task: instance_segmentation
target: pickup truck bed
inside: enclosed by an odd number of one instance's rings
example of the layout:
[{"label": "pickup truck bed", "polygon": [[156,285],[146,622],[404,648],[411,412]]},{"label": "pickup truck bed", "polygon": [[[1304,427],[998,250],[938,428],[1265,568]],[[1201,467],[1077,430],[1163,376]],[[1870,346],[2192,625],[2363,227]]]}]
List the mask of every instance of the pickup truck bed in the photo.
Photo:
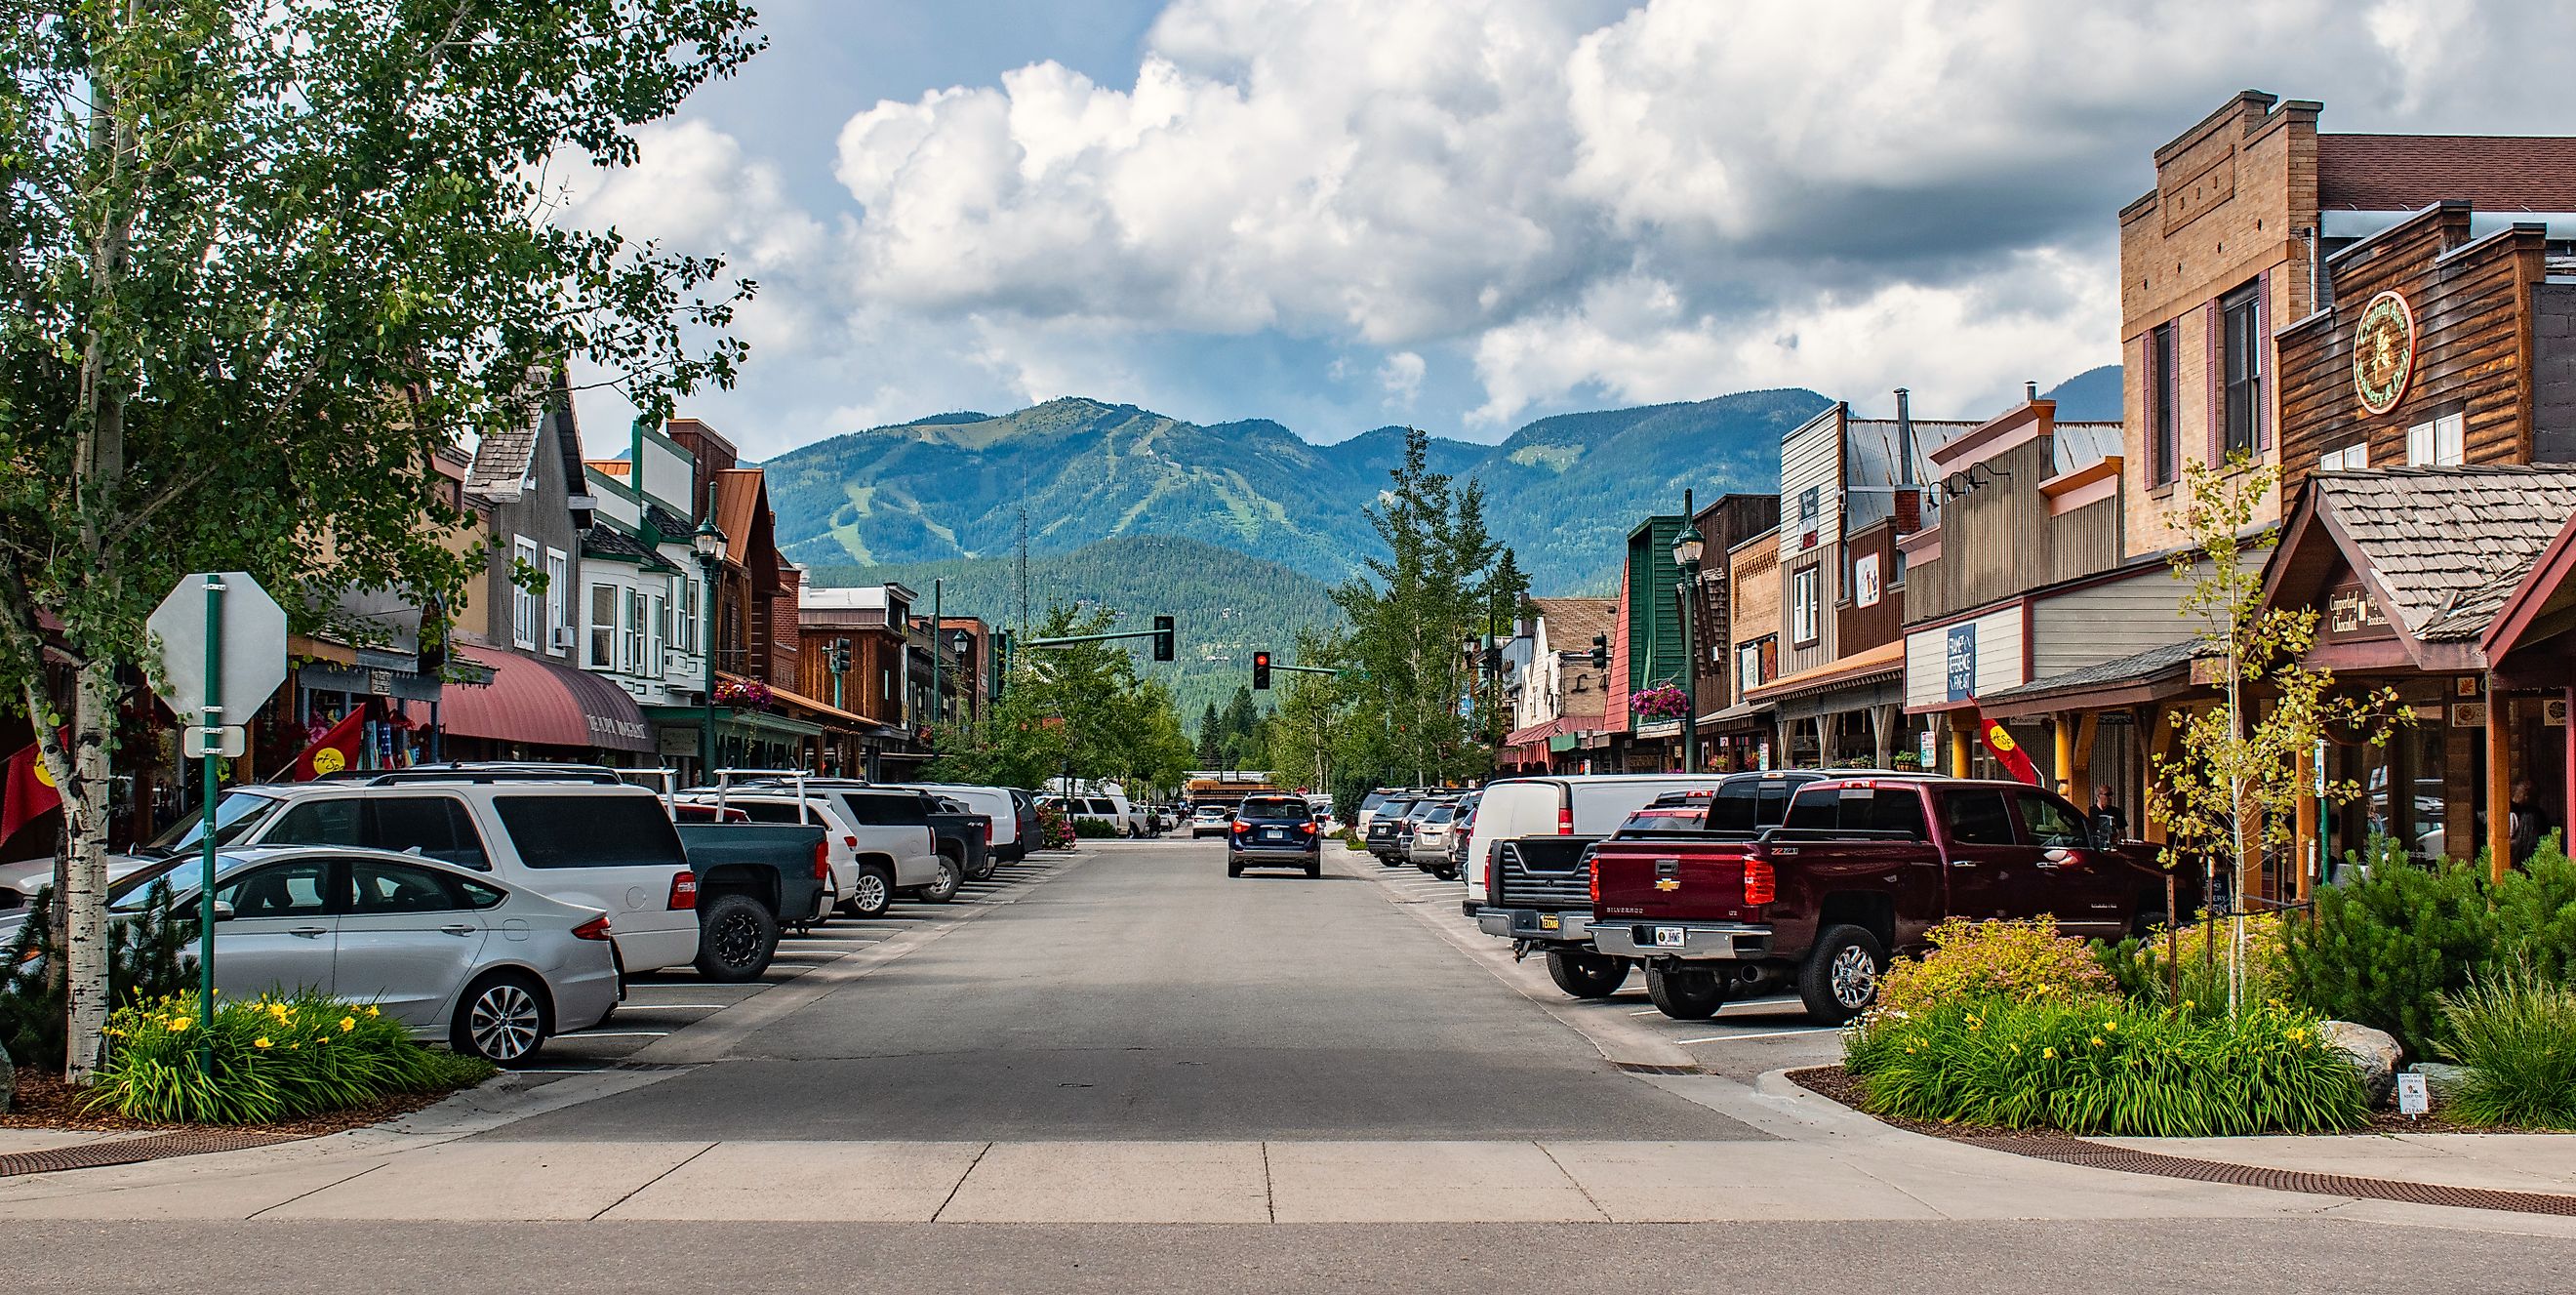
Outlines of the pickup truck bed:
[{"label": "pickup truck bed", "polygon": [[811,824],[677,823],[676,827],[690,870],[696,877],[696,905],[701,927],[697,969],[710,979],[732,983],[759,977],[771,962],[782,926],[805,927],[821,917],[827,874],[823,827]]}]

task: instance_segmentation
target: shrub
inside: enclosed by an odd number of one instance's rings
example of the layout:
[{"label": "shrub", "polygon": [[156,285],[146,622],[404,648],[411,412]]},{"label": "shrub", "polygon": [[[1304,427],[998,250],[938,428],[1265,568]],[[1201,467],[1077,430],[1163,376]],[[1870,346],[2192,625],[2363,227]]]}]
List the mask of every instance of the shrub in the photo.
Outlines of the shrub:
[{"label": "shrub", "polygon": [[[358,1106],[394,1093],[433,1091],[479,1081],[495,1072],[488,1062],[430,1050],[412,1041],[403,1026],[374,1008],[314,994],[221,1002],[210,1028],[200,1022],[197,996],[188,993],[135,1002],[110,1015],[107,1055],[85,1099],[89,1108],[150,1121],[230,1124],[274,1122]],[[207,1038],[212,1040],[212,1070],[200,1064]]]},{"label": "shrub", "polygon": [[1117,838],[1124,835],[1120,828],[1113,824],[1091,819],[1075,819],[1072,824],[1073,836],[1080,839],[1100,839]]},{"label": "shrub", "polygon": [[2291,999],[2322,1015],[2379,1028],[2395,1036],[2416,1057],[2436,1055],[2442,995],[2465,989],[2472,974],[2490,965],[2498,946],[2496,914],[2490,907],[2484,867],[2451,861],[2429,869],[2399,862],[2373,865],[2368,878],[2318,891],[2313,921],[2286,923],[2285,963]]},{"label": "shrub", "polygon": [[[2175,998],[2173,966],[2166,961],[2167,939],[2162,931],[2112,944],[2094,941],[2094,956],[2130,1001],[2147,1006],[2176,1007],[2191,1013],[2223,1013],[2229,1001],[2229,946],[2233,936],[2227,919],[2174,931],[2180,962],[2180,998]],[[2277,914],[2260,914],[2243,917],[2246,938],[2240,1001],[2248,1003],[2290,997],[2285,948],[2285,925]],[[2209,951],[2212,939],[2217,944],[2214,958]]]},{"label": "shrub", "polygon": [[1846,1066],[1864,1082],[1867,1110],[1894,1117],[2019,1128],[2048,1127],[2083,1134],[2159,1136],[2227,1136],[2274,1132],[2310,1132],[2359,1127],[2369,1115],[2358,1075],[2343,1054],[2322,1043],[2315,1019],[2269,1002],[2229,1018],[2101,1002],[2068,1002],[2053,994],[2026,1001],[1992,998],[1949,1001],[1910,1015],[1876,1014],[1846,1035]]},{"label": "shrub", "polygon": [[2450,1039],[2444,1050],[2468,1070],[2451,1104],[2451,1112],[2465,1122],[2576,1131],[2576,989],[2548,980],[2526,962],[2475,978],[2465,990],[2443,997],[2441,1008]]},{"label": "shrub", "polygon": [[[48,884],[31,900],[27,918],[0,958],[0,1042],[19,1065],[60,1071],[66,1062],[66,1004],[63,986],[51,974],[56,965],[52,928],[45,918],[53,892]],[[193,913],[170,914],[168,882],[159,881],[147,893],[147,905],[131,919],[111,922],[108,929],[110,1001],[153,999],[180,992],[197,983]]]},{"label": "shrub", "polygon": [[2561,836],[2554,831],[2544,837],[2532,856],[2518,869],[2509,873],[2492,894],[2498,943],[2489,960],[2497,971],[2524,966],[2541,978],[2563,984],[2576,983],[2576,865],[2561,848]]},{"label": "shrub", "polygon": [[1053,804],[1041,804],[1036,808],[1038,847],[1045,849],[1061,849],[1071,847],[1077,838],[1073,823],[1062,810]]},{"label": "shrub", "polygon": [[2067,998],[2101,997],[2118,987],[2080,940],[2057,935],[2052,922],[1981,922],[1953,918],[1934,927],[1926,936],[1931,948],[1918,960],[1899,960],[1881,978],[1877,1004],[1880,1011],[1913,1013],[1959,999],[1997,997],[2019,1001],[2052,995]]}]

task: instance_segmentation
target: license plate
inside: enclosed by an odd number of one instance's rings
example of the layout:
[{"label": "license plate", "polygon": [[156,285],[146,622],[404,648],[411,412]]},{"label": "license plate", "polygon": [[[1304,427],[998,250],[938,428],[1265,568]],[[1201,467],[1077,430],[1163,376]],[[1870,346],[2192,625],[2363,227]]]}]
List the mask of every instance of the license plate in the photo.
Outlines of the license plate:
[{"label": "license plate", "polygon": [[1561,929],[1562,924],[1560,915],[1555,914],[1540,914],[1538,921],[1539,929],[1550,931],[1556,931]]},{"label": "license plate", "polygon": [[1680,948],[1686,945],[1686,930],[1680,927],[1660,926],[1654,929],[1654,946],[1660,948]]},{"label": "license plate", "polygon": [[1284,832],[1273,830],[1265,830],[1262,834],[1262,839],[1269,841],[1279,841],[1284,839]]}]

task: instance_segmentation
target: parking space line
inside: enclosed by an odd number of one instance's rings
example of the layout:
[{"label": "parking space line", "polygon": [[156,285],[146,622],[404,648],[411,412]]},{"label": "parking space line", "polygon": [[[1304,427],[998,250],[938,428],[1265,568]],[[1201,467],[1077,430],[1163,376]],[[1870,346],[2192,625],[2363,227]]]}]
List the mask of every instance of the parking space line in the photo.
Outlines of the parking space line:
[{"label": "parking space line", "polygon": [[1724,1035],[1674,1041],[1681,1045],[1703,1044],[1724,1041],[1780,1038],[1840,1032],[1840,1027],[1814,1027],[1816,1028],[1756,1033]]},{"label": "parking space line", "polygon": [[678,1003],[652,1003],[630,1002],[621,1006],[623,1010],[721,1010],[733,1004]]},{"label": "parking space line", "polygon": [[555,1035],[558,1040],[573,1039],[621,1038],[639,1037],[648,1038],[667,1037],[669,1031],[581,1031]]}]

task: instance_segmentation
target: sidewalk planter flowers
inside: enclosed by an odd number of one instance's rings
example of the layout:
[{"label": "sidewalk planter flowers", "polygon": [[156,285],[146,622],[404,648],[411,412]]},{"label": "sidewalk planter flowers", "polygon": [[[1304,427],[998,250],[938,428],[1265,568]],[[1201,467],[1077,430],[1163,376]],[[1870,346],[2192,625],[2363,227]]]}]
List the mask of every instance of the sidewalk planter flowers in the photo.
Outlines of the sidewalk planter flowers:
[{"label": "sidewalk planter flowers", "polygon": [[1631,716],[1644,720],[1677,720],[1690,715],[1691,703],[1689,695],[1677,685],[1665,682],[1633,694],[1630,699]]},{"label": "sidewalk planter flowers", "polygon": [[2057,934],[2053,923],[2045,920],[1978,922],[1955,917],[1932,928],[1925,936],[1930,948],[1920,960],[1902,960],[1891,966],[1881,979],[1877,1004],[1881,1011],[1911,1014],[1940,1003],[1966,997],[2000,997],[2020,1002],[2049,997],[2061,1001],[2109,997],[2116,986],[2084,942]]},{"label": "sidewalk planter flowers", "polygon": [[1864,1084],[1867,1110],[1888,1117],[2013,1128],[2051,1128],[2077,1134],[2198,1137],[2333,1131],[2361,1127],[2369,1114],[2357,1073],[2341,1053],[2322,1042],[2317,1019],[2271,1002],[2248,1008],[2232,1018],[2098,1001],[2061,1001],[2045,996],[2027,1002],[1997,997],[1952,1000],[1915,1013],[1877,1012],[1847,1035],[1845,1065]]},{"label": "sidewalk planter flowers", "polygon": [[2576,988],[2551,982],[2526,963],[2474,980],[2467,989],[2443,997],[2442,1014],[2450,1039],[2444,1050],[2465,1069],[2447,1113],[2468,1124],[2576,1131]]},{"label": "sidewalk planter flowers", "polygon": [[[202,1022],[197,997],[191,993],[138,1001],[113,1013],[107,1031],[108,1053],[89,1090],[88,1109],[156,1122],[227,1124],[272,1123],[364,1105],[396,1093],[434,1091],[477,1083],[495,1073],[489,1062],[431,1050],[413,1041],[403,1027],[373,1006],[312,995],[219,1002],[210,1028]],[[212,1073],[201,1068],[201,1049],[212,1040]]]},{"label": "sidewalk planter flowers", "polygon": [[1040,804],[1036,811],[1038,844],[1041,849],[1061,849],[1073,847],[1077,838],[1073,824],[1062,810],[1052,804]]}]

